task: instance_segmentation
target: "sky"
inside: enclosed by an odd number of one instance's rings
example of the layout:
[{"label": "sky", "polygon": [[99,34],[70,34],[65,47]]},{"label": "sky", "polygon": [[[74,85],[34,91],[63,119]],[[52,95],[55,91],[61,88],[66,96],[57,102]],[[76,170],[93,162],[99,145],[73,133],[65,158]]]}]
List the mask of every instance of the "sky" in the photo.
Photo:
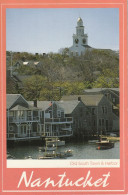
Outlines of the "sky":
[{"label": "sky", "polygon": [[76,33],[76,28],[78,16],[82,18],[84,27],[85,27],[85,31],[88,35],[88,45],[94,48],[119,50],[119,8],[35,8],[31,9],[25,8],[27,9],[21,8],[7,8],[6,11],[6,50],[9,51],[21,52],[40,53],[58,52],[58,49],[72,46],[73,42],[72,35]]}]

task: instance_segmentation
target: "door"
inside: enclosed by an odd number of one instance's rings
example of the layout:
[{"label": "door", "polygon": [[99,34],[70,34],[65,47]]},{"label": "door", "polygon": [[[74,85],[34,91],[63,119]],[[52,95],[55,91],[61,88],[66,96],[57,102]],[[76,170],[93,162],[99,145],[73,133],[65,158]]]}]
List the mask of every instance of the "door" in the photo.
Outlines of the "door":
[{"label": "door", "polygon": [[20,137],[26,137],[27,135],[27,129],[28,129],[27,125],[21,125],[20,130]]}]

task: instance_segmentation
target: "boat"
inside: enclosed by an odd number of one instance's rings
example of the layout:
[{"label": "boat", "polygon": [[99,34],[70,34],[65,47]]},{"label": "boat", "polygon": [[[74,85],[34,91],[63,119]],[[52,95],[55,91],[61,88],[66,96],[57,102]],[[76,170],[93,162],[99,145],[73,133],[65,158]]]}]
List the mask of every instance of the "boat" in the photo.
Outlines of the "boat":
[{"label": "boat", "polygon": [[[56,149],[56,147],[54,146],[50,147],[47,147],[47,151],[55,151]],[[39,147],[39,151],[45,151],[46,149],[46,147]]]},{"label": "boat", "polygon": [[52,153],[48,152],[50,153],[45,153],[44,156],[39,157],[40,161],[42,159],[64,159],[73,155],[72,150],[67,150],[63,152],[59,152],[53,151]]},{"label": "boat", "polygon": [[16,158],[8,153],[7,155],[7,159],[14,159]]},{"label": "boat", "polygon": [[44,139],[47,141],[47,146],[53,146],[53,144],[58,147],[60,146],[64,146],[65,145],[65,141],[63,141],[56,137],[52,138],[48,138]]},{"label": "boat", "polygon": [[110,149],[114,147],[114,142],[109,141],[107,138],[101,137],[99,141],[95,143],[98,145],[96,149],[99,150],[103,150]]},{"label": "boat", "polygon": [[66,157],[74,156],[73,155],[73,150],[69,150],[71,149],[67,150],[64,152],[64,153]]},{"label": "boat", "polygon": [[33,159],[32,156],[28,156],[23,159],[29,160]]},{"label": "boat", "polygon": [[[58,138],[53,138],[49,140],[49,138],[46,138],[45,140],[46,142],[45,147],[46,148],[42,147],[44,151],[44,152],[43,156],[39,157],[40,161],[42,159],[59,159],[64,158],[62,159],[69,157],[73,155],[72,152],[73,151],[69,149],[63,152],[58,152],[57,149]],[[56,144],[57,145],[52,144],[50,148],[49,143],[49,142],[52,143],[53,143],[53,140]]]},{"label": "boat", "polygon": [[94,143],[94,144],[99,141],[97,140],[88,140],[88,143]]}]

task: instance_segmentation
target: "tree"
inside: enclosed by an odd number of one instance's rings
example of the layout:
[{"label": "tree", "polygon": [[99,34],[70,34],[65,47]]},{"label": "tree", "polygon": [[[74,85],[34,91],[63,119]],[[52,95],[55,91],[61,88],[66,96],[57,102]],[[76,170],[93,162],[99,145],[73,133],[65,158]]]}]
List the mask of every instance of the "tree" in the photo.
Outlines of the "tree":
[{"label": "tree", "polygon": [[43,77],[39,75],[34,75],[30,77],[29,78],[24,80],[23,85],[24,89],[23,87],[23,93],[24,97],[28,100],[36,100],[34,99],[38,100],[40,97],[40,93],[43,88],[45,85],[47,81],[46,78]]},{"label": "tree", "polygon": [[119,79],[118,70],[113,71],[109,69],[104,70],[103,72],[93,84],[93,87],[96,88],[118,88],[119,86]]}]

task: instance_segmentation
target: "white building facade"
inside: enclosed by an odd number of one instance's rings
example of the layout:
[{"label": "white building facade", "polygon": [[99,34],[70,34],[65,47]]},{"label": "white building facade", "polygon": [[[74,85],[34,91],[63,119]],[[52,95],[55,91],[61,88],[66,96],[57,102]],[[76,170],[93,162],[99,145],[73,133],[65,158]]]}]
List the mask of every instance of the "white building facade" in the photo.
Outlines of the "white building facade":
[{"label": "white building facade", "polygon": [[79,17],[77,21],[76,32],[76,34],[73,34],[73,44],[70,48],[69,46],[69,55],[72,56],[78,56],[83,55],[86,51],[88,48],[90,51],[91,47],[88,44],[88,35],[84,33],[84,31],[83,20]]}]

